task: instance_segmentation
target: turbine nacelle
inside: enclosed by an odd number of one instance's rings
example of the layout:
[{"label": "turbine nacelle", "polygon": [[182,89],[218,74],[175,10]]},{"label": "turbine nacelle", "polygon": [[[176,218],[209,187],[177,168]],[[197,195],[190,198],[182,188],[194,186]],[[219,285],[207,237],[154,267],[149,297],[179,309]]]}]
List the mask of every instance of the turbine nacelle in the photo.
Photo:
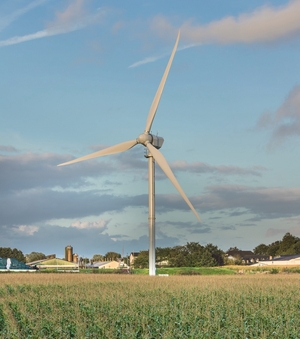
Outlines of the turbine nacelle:
[{"label": "turbine nacelle", "polygon": [[146,148],[148,143],[152,144],[156,149],[160,149],[162,147],[164,140],[162,137],[152,135],[152,134],[144,132],[145,133],[140,134],[137,139],[136,138],[137,143],[144,145]]}]

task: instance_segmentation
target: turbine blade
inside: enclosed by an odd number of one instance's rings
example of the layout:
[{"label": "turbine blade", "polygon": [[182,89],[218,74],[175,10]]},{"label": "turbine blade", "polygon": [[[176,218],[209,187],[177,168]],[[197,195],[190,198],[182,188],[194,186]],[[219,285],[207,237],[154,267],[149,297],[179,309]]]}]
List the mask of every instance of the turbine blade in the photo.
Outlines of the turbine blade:
[{"label": "turbine blade", "polygon": [[191,209],[199,221],[201,222],[200,216],[198,214],[188,198],[180,186],[177,180],[162,153],[149,143],[147,143],[147,147],[150,152],[154,158],[155,160],[178,191],[187,204]]},{"label": "turbine blade", "polygon": [[169,60],[162,78],[159,86],[156,93],[149,111],[145,129],[145,132],[148,133],[150,132],[153,121],[159,104],[160,100],[169,71],[176,51],[178,44],[180,36],[180,32],[179,30],[178,35],[175,44]]},{"label": "turbine blade", "polygon": [[113,154],[121,152],[128,150],[137,144],[137,140],[130,140],[107,148],[88,155],[60,164],[57,166],[63,166],[83,161],[94,158]]}]

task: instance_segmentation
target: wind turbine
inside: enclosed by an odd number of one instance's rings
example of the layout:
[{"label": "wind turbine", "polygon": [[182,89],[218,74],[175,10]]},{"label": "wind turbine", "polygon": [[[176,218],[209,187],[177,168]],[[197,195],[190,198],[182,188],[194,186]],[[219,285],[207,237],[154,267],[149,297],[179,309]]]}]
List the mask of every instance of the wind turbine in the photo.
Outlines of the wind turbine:
[{"label": "wind turbine", "polygon": [[155,183],[154,179],[155,173],[155,160],[166,175],[173,184],[187,204],[201,223],[201,220],[198,214],[179,184],[165,158],[159,150],[162,146],[164,141],[162,137],[152,135],[150,132],[151,128],[160,100],[168,74],[177,48],[180,36],[180,32],[179,30],[176,42],[162,78],[156,93],[149,111],[144,132],[135,139],[124,142],[90,154],[58,165],[59,166],[63,166],[90,159],[122,152],[126,151],[138,144],[141,144],[147,148],[147,153],[145,156],[148,160],[148,169],[149,173],[148,177],[149,181],[148,187],[149,193],[149,275],[151,276],[155,275],[155,195]]}]

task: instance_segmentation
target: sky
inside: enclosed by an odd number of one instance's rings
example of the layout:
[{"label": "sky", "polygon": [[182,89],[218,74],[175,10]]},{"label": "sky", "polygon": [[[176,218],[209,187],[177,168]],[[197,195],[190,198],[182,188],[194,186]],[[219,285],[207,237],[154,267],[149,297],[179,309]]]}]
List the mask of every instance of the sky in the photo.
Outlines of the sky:
[{"label": "sky", "polygon": [[194,241],[204,245],[211,243],[226,251],[230,246],[249,251],[261,243],[269,244],[280,239],[287,232],[300,237],[300,190],[299,186],[300,112],[300,0],[205,1],[191,0],[187,3],[179,0],[153,1],[39,0],[1,0],[0,8],[0,247],[18,248],[25,254],[34,251],[64,257],[64,247],[71,244],[75,253],[87,257],[112,251],[125,255],[148,248],[148,167],[143,145],[139,145],[126,152],[62,167],[58,164],[137,137],[143,132],[150,107],[180,29],[181,35],[178,47],[152,127],[152,133],[163,137],[165,141],[161,150],[183,189],[202,219],[200,223],[160,168],[156,165],[156,246],[171,247]]}]

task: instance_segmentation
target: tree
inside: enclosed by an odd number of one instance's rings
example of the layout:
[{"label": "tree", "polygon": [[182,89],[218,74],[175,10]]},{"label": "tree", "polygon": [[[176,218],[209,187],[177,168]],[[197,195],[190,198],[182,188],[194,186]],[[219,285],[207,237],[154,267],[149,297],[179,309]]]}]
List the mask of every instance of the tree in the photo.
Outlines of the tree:
[{"label": "tree", "polygon": [[171,248],[167,247],[166,248],[162,248],[158,247],[157,249],[156,247],[156,260],[158,264],[158,266],[161,262],[165,261],[168,261],[170,256]]},{"label": "tree", "polygon": [[30,263],[31,262],[40,260],[45,259],[46,259],[46,258],[45,254],[38,252],[31,252],[30,254],[26,254],[26,263]]},{"label": "tree", "polygon": [[12,258],[16,259],[21,262],[25,263],[25,257],[22,251],[19,250],[15,248],[14,249],[8,248],[4,248],[0,247],[0,257],[5,258]]},{"label": "tree", "polygon": [[104,257],[105,257],[107,261],[118,260],[116,259],[121,258],[121,254],[114,252],[107,252]]},{"label": "tree", "polygon": [[273,257],[275,257],[276,256],[280,246],[280,241],[276,241],[272,243],[268,246],[269,248],[268,247],[268,252],[267,254]]},{"label": "tree", "polygon": [[170,252],[169,265],[172,267],[187,267],[188,265],[188,254],[186,249],[185,246],[176,246],[172,248]]},{"label": "tree", "polygon": [[104,261],[104,256],[100,254],[94,254],[93,259],[92,257],[93,262],[100,262]]},{"label": "tree", "polygon": [[269,246],[264,244],[259,244],[261,245],[256,246],[253,251],[255,255],[266,255],[268,254]]},{"label": "tree", "polygon": [[135,258],[134,263],[134,267],[137,268],[148,268],[149,266],[149,251],[140,251],[139,255]]},{"label": "tree", "polygon": [[219,266],[225,265],[224,264],[224,258],[225,254],[224,251],[223,251],[216,246],[210,243],[205,246],[205,247],[210,253],[213,259],[215,259],[215,260]]},{"label": "tree", "polygon": [[283,237],[280,243],[279,248],[277,252],[278,255],[289,255],[296,254],[294,246],[299,240],[300,239],[294,236],[289,233],[286,233]]},{"label": "tree", "polygon": [[237,252],[241,251],[239,248],[235,247],[231,247],[227,250],[226,254],[228,252]]},{"label": "tree", "polygon": [[169,262],[170,266],[175,267],[207,267],[214,266],[218,265],[217,261],[213,258],[212,254],[209,249],[214,250],[209,246],[207,249],[196,242],[191,242],[183,246],[176,246],[171,250]]},{"label": "tree", "polygon": [[78,259],[78,263],[80,267],[83,267],[90,262],[89,258],[85,258],[79,257]]},{"label": "tree", "polygon": [[296,254],[300,254],[300,240],[298,241],[294,244],[295,255]]}]

